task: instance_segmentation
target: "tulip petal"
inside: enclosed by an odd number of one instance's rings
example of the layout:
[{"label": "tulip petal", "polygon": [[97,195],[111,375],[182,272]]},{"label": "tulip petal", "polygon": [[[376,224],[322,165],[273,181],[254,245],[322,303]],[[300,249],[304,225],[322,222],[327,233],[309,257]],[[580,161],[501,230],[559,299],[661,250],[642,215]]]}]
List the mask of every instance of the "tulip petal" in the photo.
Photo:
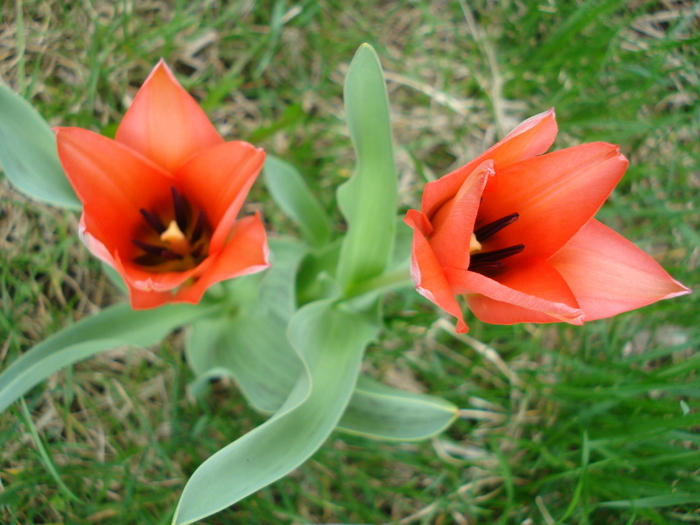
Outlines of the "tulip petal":
[{"label": "tulip petal", "polygon": [[562,276],[553,266],[546,261],[538,259],[530,259],[507,271],[496,280],[477,273],[449,268],[445,272],[455,293],[465,294],[470,308],[480,320],[493,324],[511,324],[523,322],[535,322],[540,323],[564,321],[573,324],[583,324],[583,313],[579,308],[575,296]]},{"label": "tulip petal", "polygon": [[553,108],[534,116],[521,123],[504,138],[477,158],[447,175],[427,184],[424,191],[422,202],[422,210],[430,219],[441,205],[454,196],[468,176],[485,160],[493,160],[497,171],[505,168],[514,163],[540,155],[546,152],[553,143],[557,133],[557,127]]},{"label": "tulip petal", "polygon": [[89,251],[95,256],[113,268],[116,268],[116,263],[112,255],[103,243],[101,242],[87,231],[87,227],[85,223],[85,216],[84,212],[81,216],[79,223],[79,236]]},{"label": "tulip petal", "polygon": [[269,267],[269,253],[265,228],[259,214],[256,214],[236,221],[231,231],[230,238],[219,254],[212,256],[212,265],[190,286],[183,286],[178,292],[175,298],[175,302],[181,302],[198,303],[207,289],[214,284],[232,278],[259,272]]},{"label": "tulip petal", "polygon": [[230,239],[220,252],[213,253],[197,267],[183,272],[173,272],[153,273],[129,263],[124,264],[117,255],[116,262],[117,271],[124,277],[129,290],[131,304],[134,309],[146,309],[160,306],[167,303],[186,302],[195,304],[199,302],[206,291],[212,285],[224,280],[261,271],[269,266],[266,233],[261,217],[257,214],[237,221],[232,230]]},{"label": "tulip petal", "polygon": [[137,93],[132,104],[126,113],[116,133],[116,140],[134,149],[169,171],[174,171],[189,157],[196,152],[223,142],[223,140],[198,104],[177,81],[165,62],[161,60],[152,71]]},{"label": "tulip petal", "polygon": [[690,290],[674,279],[651,257],[622,236],[595,220],[590,220],[550,261],[567,281],[585,314],[585,321],[605,318],[650,304],[659,300],[687,294]]},{"label": "tulip petal", "polygon": [[220,250],[226,241],[232,226],[249,191],[264,163],[265,155],[263,150],[243,141],[235,141],[221,144],[205,150],[188,161],[175,173],[175,177],[182,186],[184,193],[194,206],[205,211],[208,220],[214,229],[210,247],[211,253]]},{"label": "tulip petal", "polygon": [[499,249],[518,244],[525,244],[525,250],[509,260],[514,262],[528,258],[540,258],[547,259],[556,252],[593,217],[625,172],[628,162],[615,145],[603,143],[591,143],[558,151],[518,163],[498,172],[498,189],[492,193],[485,193],[479,213],[479,223],[487,224],[512,213],[519,213],[519,220],[495,235],[484,248],[490,250]]},{"label": "tulip petal", "polygon": [[173,302],[174,296],[171,291],[160,292],[152,291],[146,291],[130,286],[129,287],[129,298],[132,309],[137,310],[141,310],[155,308],[162,306],[169,303]]},{"label": "tulip petal", "polygon": [[431,222],[435,232],[430,238],[430,244],[437,258],[442,266],[465,268],[469,268],[471,236],[484,189],[489,178],[494,174],[493,161],[487,160],[476,168],[473,173],[469,175],[453,199],[440,208]]},{"label": "tulip petal", "polygon": [[56,133],[58,154],[67,176],[83,205],[83,230],[99,241],[112,254],[116,248],[124,253],[131,253],[134,249],[131,243],[131,235],[136,225],[141,223],[140,208],[149,208],[167,195],[172,182],[167,173],[126,146],[96,133],[78,128],[57,128]]},{"label": "tulip petal", "polygon": [[[196,267],[183,271],[157,272],[150,271],[148,267],[144,267],[134,263],[128,259],[124,260],[119,252],[114,253],[115,268],[124,279],[130,290],[130,295],[136,291],[151,293],[168,292],[172,296],[171,291],[186,283],[189,279],[194,278],[206,272],[212,264],[213,260],[210,256]],[[132,306],[136,307],[132,301]]]},{"label": "tulip petal", "polygon": [[422,213],[416,210],[409,210],[405,219],[405,223],[414,230],[411,257],[411,276],[418,292],[436,305],[457,318],[457,332],[466,333],[468,328],[464,320],[462,311],[446,278],[441,266],[426,237],[429,232],[430,224]]}]

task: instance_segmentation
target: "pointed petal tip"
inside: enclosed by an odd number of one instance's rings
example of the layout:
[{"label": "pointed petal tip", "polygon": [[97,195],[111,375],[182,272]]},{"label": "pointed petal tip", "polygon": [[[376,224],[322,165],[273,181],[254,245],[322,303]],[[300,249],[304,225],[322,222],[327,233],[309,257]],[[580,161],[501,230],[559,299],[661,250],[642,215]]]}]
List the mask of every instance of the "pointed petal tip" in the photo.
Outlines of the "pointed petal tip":
[{"label": "pointed petal tip", "polygon": [[547,110],[538,114],[531,116],[519,124],[496,145],[500,145],[538,126],[541,126],[538,134],[543,133],[551,137],[551,142],[543,149],[541,153],[547,150],[553,141],[557,133],[558,129],[556,121],[555,108],[552,107]]},{"label": "pointed petal tip", "polygon": [[469,327],[463,319],[457,319],[456,327],[455,329],[456,333],[463,334],[465,334],[469,332]]},{"label": "pointed petal tip", "polygon": [[161,59],[147,77],[135,95],[131,105],[125,114],[116,132],[115,139],[137,151],[168,171],[174,171],[196,152],[225,142],[198,103],[181,85],[165,61]]},{"label": "pointed petal tip", "polygon": [[173,73],[171,69],[163,57],[161,57],[156,64],[149,74],[148,78],[144,82],[144,84],[155,74],[162,71],[167,74],[173,80],[179,84],[175,78]]},{"label": "pointed petal tip", "polygon": [[690,290],[670,276],[659,263],[630,241],[606,226],[594,219],[584,226],[550,261],[564,277],[576,296],[579,304],[585,313],[585,321],[591,321],[606,318],[643,307],[658,301],[688,294]]},{"label": "pointed petal tip", "polygon": [[674,284],[678,287],[677,291],[670,293],[660,299],[668,299],[685,295],[692,293],[692,290],[673,278],[671,278]]},{"label": "pointed petal tip", "polygon": [[591,155],[609,156],[611,158],[615,158],[626,165],[625,166],[629,165],[629,161],[625,155],[621,153],[619,145],[601,141],[597,141],[589,143],[582,144],[573,148],[587,146]]},{"label": "pointed petal tip", "polygon": [[420,231],[423,235],[427,237],[433,232],[433,228],[430,222],[424,214],[418,210],[412,209],[405,214],[404,223],[412,229]]}]

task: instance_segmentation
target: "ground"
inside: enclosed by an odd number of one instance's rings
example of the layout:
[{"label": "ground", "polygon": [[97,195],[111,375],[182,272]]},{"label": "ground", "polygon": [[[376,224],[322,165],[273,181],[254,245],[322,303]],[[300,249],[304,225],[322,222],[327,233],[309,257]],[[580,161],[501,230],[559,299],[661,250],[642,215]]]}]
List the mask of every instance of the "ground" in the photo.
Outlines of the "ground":
[{"label": "ground", "polygon": [[[228,139],[247,139],[296,165],[336,220],[334,188],[351,174],[354,160],[343,118],[342,82],[353,53],[362,42],[370,42],[377,50],[387,77],[403,209],[417,205],[422,185],[471,159],[526,117],[555,106],[560,129],[555,149],[595,140],[617,143],[631,162],[629,171],[597,217],[656,258],[677,279],[697,291],[700,236],[700,134],[699,9],[693,2],[608,0],[569,1],[299,1],[23,1],[0,6],[0,77],[29,100],[52,125],[77,125],[111,135],[143,79],[162,56]],[[329,523],[466,524],[673,524],[700,522],[700,411],[698,293],[583,326],[486,326],[472,318],[470,339],[454,336],[450,323],[415,293],[396,293],[387,298],[383,336],[368,351],[366,371],[391,385],[442,395],[464,409],[456,425],[430,442],[415,444],[381,443],[337,433],[301,469],[206,522],[213,524]],[[186,392],[192,375],[182,357],[181,332],[154,349],[115,349],[56,374],[0,417],[0,521],[7,524],[168,523],[188,475],[209,455],[265,419],[248,408],[233,384],[218,381],[204,401],[196,402]],[[5,366],[47,335],[122,298],[77,238],[77,216],[26,199],[0,178],[0,358]],[[270,232],[294,232],[259,184],[253,190],[248,208],[262,210]]]}]

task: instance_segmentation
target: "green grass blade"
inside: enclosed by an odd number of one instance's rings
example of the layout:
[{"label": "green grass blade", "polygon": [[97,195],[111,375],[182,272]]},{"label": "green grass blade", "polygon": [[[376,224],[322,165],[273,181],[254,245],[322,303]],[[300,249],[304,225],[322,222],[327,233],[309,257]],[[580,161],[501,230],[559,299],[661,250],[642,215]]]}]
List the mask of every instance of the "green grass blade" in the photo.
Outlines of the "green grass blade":
[{"label": "green grass blade", "polygon": [[25,419],[25,423],[29,429],[30,433],[44,465],[47,470],[56,483],[60,491],[70,500],[80,502],[80,500],[65,484],[61,479],[56,468],[41,439],[32,420],[31,414],[23,398],[21,398],[21,403],[22,413]]},{"label": "green grass blade", "polygon": [[5,86],[0,85],[0,163],[10,181],[21,191],[31,197],[60,207],[77,210],[81,208],[81,204],[68,181],[60,164],[56,149],[55,135],[47,123],[28,102]]},{"label": "green grass blade", "polygon": [[692,504],[700,504],[700,493],[694,494],[673,494],[658,496],[654,496],[635,499],[611,501],[600,503],[598,507],[611,508],[650,508]]},{"label": "green grass blade", "polygon": [[319,301],[303,307],[290,321],[289,338],[306,365],[291,393],[278,413],[263,424],[214,454],[196,470],[186,485],[173,519],[173,525],[188,525],[220,511],[284,476],[307,460],[322,444],[334,429],[346,406],[354,388],[365,347],[376,334],[378,327],[359,314],[342,308],[331,301]]},{"label": "green grass blade", "polygon": [[355,286],[382,273],[388,265],[393,248],[397,199],[397,176],[394,162],[388,100],[385,82],[379,60],[373,48],[364,43],[358,50],[350,65],[345,84],[344,95],[348,128],[357,157],[357,166],[353,177],[338,189],[338,200],[340,208],[348,224],[348,231],[342,246],[338,269],[338,276],[342,289],[347,292]]}]

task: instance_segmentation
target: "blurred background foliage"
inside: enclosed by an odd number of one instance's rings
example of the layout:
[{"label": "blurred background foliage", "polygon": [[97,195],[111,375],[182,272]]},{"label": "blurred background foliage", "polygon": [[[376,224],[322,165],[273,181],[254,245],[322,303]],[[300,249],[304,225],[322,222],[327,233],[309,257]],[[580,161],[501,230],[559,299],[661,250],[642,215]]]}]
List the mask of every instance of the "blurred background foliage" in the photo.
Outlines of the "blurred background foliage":
[{"label": "blurred background foliage", "polygon": [[[76,125],[112,135],[143,79],[162,56],[228,139],[248,140],[296,165],[336,219],[334,188],[350,175],[354,161],[343,119],[342,82],[353,52],[365,41],[379,52],[388,83],[403,209],[417,205],[422,185],[473,158],[523,119],[555,106],[560,128],[556,149],[598,139],[619,144],[631,161],[630,170],[597,217],[644,248],[685,285],[698,290],[700,155],[700,4],[691,1],[597,0],[383,0],[379,1],[291,0],[84,0],[79,2],[6,0],[0,4],[0,77],[30,101],[52,125]],[[411,292],[390,295],[385,308],[386,330],[368,353],[365,371],[391,385],[444,396],[464,409],[461,418],[445,435],[421,444],[385,444],[338,433],[301,469],[206,523],[529,524],[676,524],[700,522],[700,367],[697,293],[585,326],[485,326],[472,318],[470,338],[457,339],[427,301]],[[0,417],[0,521],[7,524],[168,523],[187,476],[209,455],[265,419],[248,408],[233,384],[218,381],[204,402],[196,403],[186,392],[192,376],[182,358],[180,333],[154,349],[117,349],[58,373],[28,396],[29,420],[18,405]],[[5,364],[60,327],[121,299],[77,238],[76,216],[26,200],[0,178],[0,358]],[[247,207],[262,210],[272,232],[293,233],[293,228],[257,184]]]}]

